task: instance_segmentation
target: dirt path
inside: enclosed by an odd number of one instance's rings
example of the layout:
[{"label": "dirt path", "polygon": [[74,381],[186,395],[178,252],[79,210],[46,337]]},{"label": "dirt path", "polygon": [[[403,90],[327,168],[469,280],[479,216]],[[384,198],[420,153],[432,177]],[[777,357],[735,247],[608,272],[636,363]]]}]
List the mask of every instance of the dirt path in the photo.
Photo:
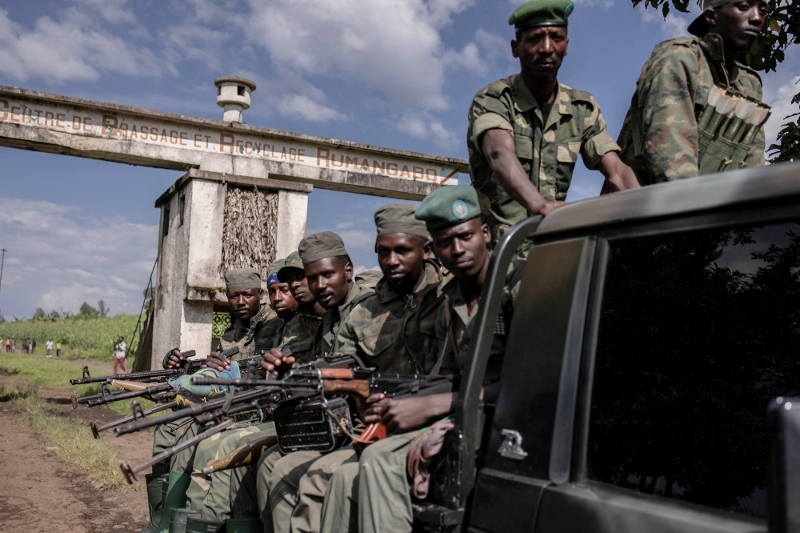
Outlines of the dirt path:
[{"label": "dirt path", "polygon": [[[51,533],[139,532],[147,521],[147,497],[143,482],[139,480],[134,486],[117,492],[102,492],[94,488],[84,475],[71,469],[49,452],[36,435],[18,416],[10,405],[0,403],[0,480],[0,532]],[[34,388],[38,397],[60,406],[63,416],[71,417],[84,426],[86,439],[93,438],[88,422],[94,422],[99,425],[121,417],[118,413],[101,407],[89,408],[83,405],[73,410],[70,398],[72,391],[38,386]],[[149,458],[152,452],[152,433],[144,431],[118,438],[110,432],[102,432],[100,438],[117,449],[121,460],[134,464]],[[76,368],[89,363],[93,374],[110,373],[110,366],[94,361],[76,361]],[[14,376],[0,376],[0,383],[11,385],[26,386],[29,382]]]},{"label": "dirt path", "polygon": [[140,531],[145,523],[141,510],[146,509],[146,497],[143,490],[132,492],[135,497],[125,494],[126,501],[120,501],[119,495],[107,495],[93,488],[83,475],[76,473],[65,467],[49,453],[31,430],[19,420],[8,406],[1,406],[0,411],[0,469],[3,481],[0,485],[0,531],[12,533],[98,533],[111,531],[124,533]]}]

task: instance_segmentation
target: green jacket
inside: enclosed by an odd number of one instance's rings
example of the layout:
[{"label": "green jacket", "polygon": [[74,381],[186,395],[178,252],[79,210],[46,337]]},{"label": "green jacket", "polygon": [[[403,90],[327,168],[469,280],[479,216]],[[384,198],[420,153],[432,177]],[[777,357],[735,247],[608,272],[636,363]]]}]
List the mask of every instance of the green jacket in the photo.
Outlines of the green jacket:
[{"label": "green jacket", "polygon": [[375,292],[355,305],[348,317],[340,326],[337,338],[337,353],[359,356],[367,366],[375,367],[378,371],[406,374],[429,374],[437,360],[436,323],[437,313],[443,299],[436,293],[442,277],[439,270],[433,262],[426,262],[423,280],[413,294],[406,296],[396,294],[384,278],[376,285]]},{"label": "green jacket", "polygon": [[606,125],[596,100],[590,93],[559,84],[558,91],[548,117],[543,117],[541,108],[523,81],[521,75],[517,74],[494,82],[477,93],[469,110],[467,140],[472,183],[479,192],[482,212],[487,217],[496,239],[496,226],[510,226],[527,217],[526,210],[506,193],[491,170],[481,147],[483,133],[491,129],[504,129],[514,136],[516,155],[532,182],[546,200],[565,200],[579,153],[588,169],[595,169],[604,155],[620,149],[606,131]]},{"label": "green jacket", "polygon": [[223,351],[237,345],[241,351],[236,355],[231,359],[236,360],[253,356],[255,352],[268,350],[276,346],[279,341],[284,325],[284,321],[277,317],[276,313],[267,304],[262,304],[259,312],[246,323],[236,317],[231,327],[226,330],[220,340]]},{"label": "green jacket", "polygon": [[297,314],[285,325],[281,341],[278,347],[282,351],[287,349],[291,351],[298,364],[309,362],[317,358],[318,352],[318,337],[321,324],[321,318],[307,313],[299,309]]},{"label": "green jacket", "polygon": [[[642,184],[650,184],[697,176],[700,157],[697,115],[707,102],[709,91],[715,83],[724,87],[730,79],[730,87],[745,96],[762,101],[762,85],[759,75],[737,62],[730,73],[726,71],[721,38],[718,34],[708,34],[702,38],[684,37],[659,43],[643,66],[632,105],[636,103],[642,154],[636,158],[634,147],[632,122],[633,108],[629,109],[618,140],[622,149],[621,156],[624,162],[633,168]],[[744,167],[764,166],[764,131],[761,127],[744,162]]]},{"label": "green jacket", "polygon": [[333,354],[339,352],[336,343],[339,328],[341,323],[347,320],[350,313],[354,306],[368,296],[373,293],[373,289],[366,288],[354,281],[353,281],[350,291],[344,303],[339,306],[329,309],[322,315],[322,322],[318,338],[317,354],[321,355],[326,352]]}]

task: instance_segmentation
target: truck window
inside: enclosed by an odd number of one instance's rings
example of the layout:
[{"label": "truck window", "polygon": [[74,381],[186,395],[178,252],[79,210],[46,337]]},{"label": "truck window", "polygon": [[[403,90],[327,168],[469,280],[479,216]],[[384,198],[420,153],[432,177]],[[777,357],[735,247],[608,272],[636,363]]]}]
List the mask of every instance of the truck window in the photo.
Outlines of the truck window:
[{"label": "truck window", "polygon": [[800,223],[793,221],[779,224],[707,230],[616,241],[611,243],[602,303],[595,360],[588,444],[588,475],[592,479],[637,491],[759,517],[766,517],[766,452],[765,411],[770,398],[800,393]]}]

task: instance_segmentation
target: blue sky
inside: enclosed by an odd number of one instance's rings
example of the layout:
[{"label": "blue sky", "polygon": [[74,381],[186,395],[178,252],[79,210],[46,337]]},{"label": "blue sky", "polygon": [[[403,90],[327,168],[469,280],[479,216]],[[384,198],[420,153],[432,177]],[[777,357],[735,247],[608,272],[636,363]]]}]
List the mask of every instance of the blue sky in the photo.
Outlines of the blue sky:
[{"label": "blue sky", "polygon": [[[466,112],[473,95],[484,85],[518,71],[508,47],[512,33],[505,20],[519,2],[504,0],[171,0],[78,0],[40,1],[3,0],[0,10],[0,84],[219,119],[213,79],[224,74],[246,76],[259,84],[245,118],[250,124],[402,149],[466,158]],[[8,249],[0,294],[0,311],[7,318],[30,316],[35,308],[76,310],[83,301],[105,300],[113,313],[137,311],[156,254],[158,213],[152,203],[181,173],[4,148],[0,150],[0,246]],[[578,0],[570,22],[570,49],[559,76],[562,83],[593,92],[600,104],[612,136],[616,138],[642,64],[658,41],[683,34],[691,18],[671,15],[666,22],[654,10],[633,9],[628,0]],[[310,195],[308,232],[331,229],[341,232],[357,267],[374,267],[372,213],[387,199],[317,190]],[[774,138],[800,74],[800,56],[794,46],[778,73],[764,74],[765,99],[776,108],[767,135]],[[597,195],[602,178],[579,165],[568,199],[576,200]]]}]

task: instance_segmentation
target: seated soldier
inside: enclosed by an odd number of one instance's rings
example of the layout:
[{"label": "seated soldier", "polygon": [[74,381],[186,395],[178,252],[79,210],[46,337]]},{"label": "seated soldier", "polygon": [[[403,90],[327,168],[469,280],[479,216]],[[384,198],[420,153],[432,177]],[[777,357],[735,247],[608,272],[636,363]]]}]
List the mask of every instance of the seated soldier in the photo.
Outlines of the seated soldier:
[{"label": "seated soldier", "polygon": [[[358,467],[352,464],[345,465],[332,476],[325,498],[321,530],[326,532],[357,531],[410,531],[413,519],[406,468],[406,461],[409,445],[420,429],[452,413],[454,409],[455,393],[444,393],[426,396],[391,399],[376,394],[366,401],[370,406],[363,415],[364,423],[382,422],[393,436],[369,446],[362,453]],[[441,187],[428,195],[416,211],[416,218],[425,221],[431,235],[433,252],[442,264],[452,275],[443,281],[440,289],[445,299],[437,317],[437,345],[442,373],[459,373],[465,364],[471,337],[472,318],[476,315],[490,257],[488,246],[491,240],[488,226],[481,221],[477,194],[471,186]]]},{"label": "seated soldier", "polygon": [[[274,346],[276,333],[282,328],[283,322],[262,300],[261,275],[253,268],[229,270],[225,275],[226,294],[235,318],[234,323],[223,334],[221,340],[222,350],[238,345],[240,352],[233,358],[237,360],[251,356],[258,350],[268,350]],[[180,508],[185,500],[185,491],[189,484],[189,479],[195,447],[191,447],[173,456],[170,462],[170,478],[168,494],[164,504],[166,520],[168,524],[169,516],[168,506]],[[198,427],[190,417],[158,426],[155,432],[153,450],[154,455],[196,435]],[[186,362],[181,359],[180,351],[176,348],[166,355],[162,364],[163,368],[176,368]]]},{"label": "seated soldier", "polygon": [[[415,206],[408,204],[391,204],[380,208],[375,213],[377,236],[375,248],[383,277],[378,283],[374,293],[358,303],[340,326],[335,351],[339,355],[356,355],[369,367],[375,367],[379,372],[410,374],[424,374],[431,371],[436,361],[436,315],[442,301],[437,294],[440,277],[438,266],[427,259],[430,254],[430,245],[425,225],[414,218]],[[319,532],[323,500],[330,477],[342,465],[349,463],[357,464],[359,447],[348,445],[309,464],[295,468],[282,483],[294,492],[284,492],[281,499],[282,506],[295,504],[289,521],[274,525],[274,531]]]}]

